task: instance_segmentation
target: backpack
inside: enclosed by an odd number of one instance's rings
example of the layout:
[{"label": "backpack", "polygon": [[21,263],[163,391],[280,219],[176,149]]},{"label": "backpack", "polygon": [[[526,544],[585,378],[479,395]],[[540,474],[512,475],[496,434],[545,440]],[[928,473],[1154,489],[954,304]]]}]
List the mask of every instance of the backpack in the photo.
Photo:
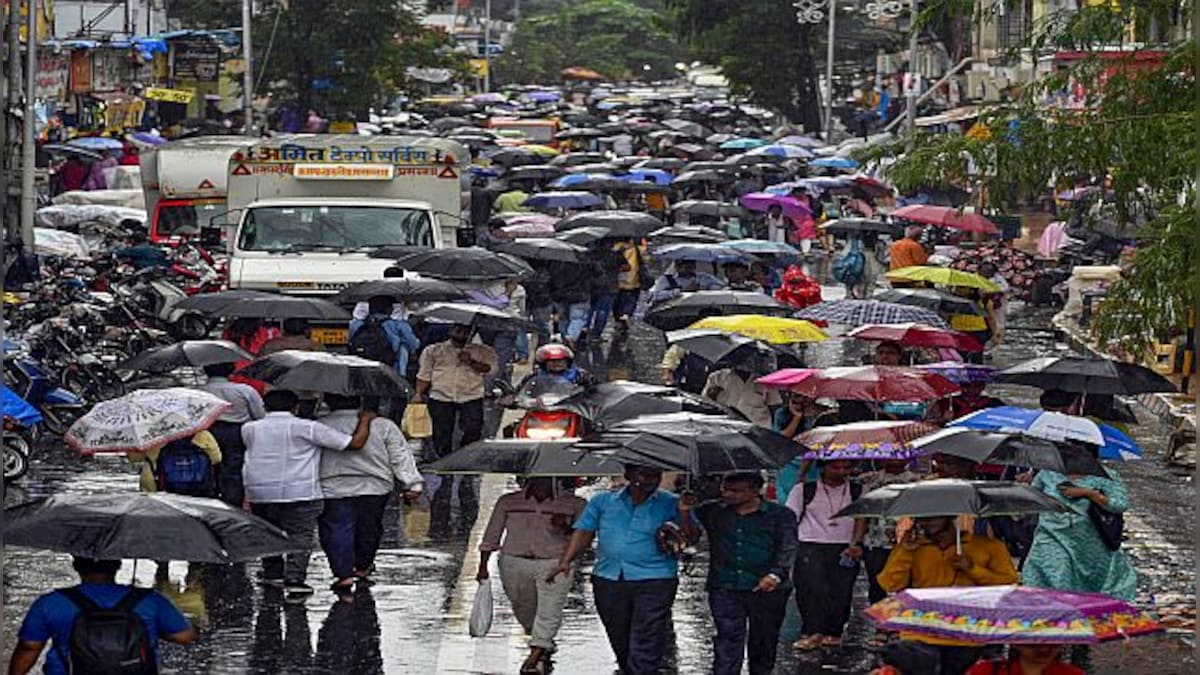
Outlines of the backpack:
[{"label": "backpack", "polygon": [[67,672],[90,675],[153,675],[158,672],[148,631],[142,619],[133,609],[152,592],[148,589],[133,588],[112,608],[102,608],[75,586],[61,591],[80,610],[72,625],[68,654]]},{"label": "backpack", "polygon": [[387,319],[376,317],[369,317],[350,338],[347,350],[348,354],[369,360],[392,365],[396,363],[397,353],[383,324]]},{"label": "backpack", "polygon": [[849,250],[842,256],[833,262],[833,275],[836,280],[846,285],[854,285],[862,279],[865,266],[865,257],[862,251],[856,247]]},{"label": "backpack", "polygon": [[212,497],[216,495],[216,484],[212,461],[203,449],[189,439],[180,439],[167,444],[160,452],[154,467],[154,473],[158,490],[167,493],[201,497]]}]

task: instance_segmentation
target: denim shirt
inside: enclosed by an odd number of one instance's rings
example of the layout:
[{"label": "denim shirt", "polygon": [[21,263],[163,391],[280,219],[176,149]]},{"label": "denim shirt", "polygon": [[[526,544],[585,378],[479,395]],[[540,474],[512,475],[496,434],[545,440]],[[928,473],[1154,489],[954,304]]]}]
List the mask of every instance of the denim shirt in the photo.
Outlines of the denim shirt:
[{"label": "denim shirt", "polygon": [[659,489],[640,505],[634,506],[626,487],[615,491],[602,493],[593,497],[574,525],[575,529],[595,532],[597,541],[596,560],[593,570],[594,576],[613,581],[624,580],[633,581],[676,578],[678,574],[678,560],[660,551],[657,541],[657,531],[664,523],[678,521],[678,495]]},{"label": "denim shirt", "polygon": [[[389,341],[393,349],[397,354],[395,366],[397,372],[402,378],[406,377],[410,355],[421,347],[421,343],[408,322],[379,315],[371,315],[377,319],[382,319],[381,325],[389,337]],[[349,329],[349,336],[353,336],[364,324],[364,320],[355,319],[350,322]]]}]

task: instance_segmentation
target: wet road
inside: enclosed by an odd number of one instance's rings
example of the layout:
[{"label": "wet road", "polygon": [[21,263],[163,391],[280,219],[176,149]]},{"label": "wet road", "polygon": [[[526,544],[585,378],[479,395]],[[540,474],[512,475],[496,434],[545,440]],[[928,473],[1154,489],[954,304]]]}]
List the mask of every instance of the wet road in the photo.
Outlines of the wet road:
[{"label": "wet road", "polygon": [[[466,620],[475,586],[476,548],[490,503],[510,486],[499,476],[482,481],[480,522],[444,543],[428,540],[429,510],[389,506],[384,544],[378,560],[377,586],[349,601],[337,601],[331,593],[320,591],[304,605],[284,605],[277,593],[253,586],[254,565],[218,568],[172,564],[170,583],[158,585],[204,630],[198,643],[188,648],[164,648],[164,670],[182,673],[514,673],[525,654],[524,638],[506,606],[496,573],[497,618],[489,637],[480,640],[467,637]],[[1128,550],[1138,566],[1143,601],[1181,607],[1193,604],[1194,573],[1192,489],[1186,478],[1174,475],[1160,462],[1167,431],[1147,413],[1138,410],[1143,423],[1134,429],[1147,459],[1119,467],[1131,491],[1132,511],[1127,517]],[[8,490],[8,504],[56,492],[136,491],[136,475],[125,459],[109,457],[80,460],[63,448],[42,448],[28,477]],[[560,638],[557,672],[569,675],[597,675],[613,673],[612,659],[584,576],[579,575],[571,593]],[[674,611],[673,673],[704,673],[710,669],[712,630],[703,589],[704,554],[682,582]],[[66,556],[9,548],[5,564],[6,608],[4,619],[5,655],[27,605],[43,590],[70,583],[73,577]],[[1159,675],[1193,672],[1189,631],[1095,649],[1096,673],[1147,672],[1150,663]],[[579,356],[603,378],[656,381],[663,340],[659,332],[638,324],[625,345],[604,345]],[[863,646],[871,631],[856,617],[850,627],[846,648],[836,653],[797,656],[781,645],[778,673],[864,672],[873,666],[874,655]],[[1047,330],[1049,314],[1013,308],[1007,342],[994,354],[996,366],[1067,349]],[[810,350],[810,365],[832,365],[855,361],[863,346],[833,339]],[[330,575],[323,555],[315,554],[309,582],[321,589]],[[997,390],[997,394],[1017,404],[1031,404],[1036,391],[1016,387]],[[154,564],[143,560],[135,570],[140,585],[154,585]],[[865,581],[861,578],[855,606],[865,605]],[[126,582],[135,571],[128,562],[120,578]]]}]

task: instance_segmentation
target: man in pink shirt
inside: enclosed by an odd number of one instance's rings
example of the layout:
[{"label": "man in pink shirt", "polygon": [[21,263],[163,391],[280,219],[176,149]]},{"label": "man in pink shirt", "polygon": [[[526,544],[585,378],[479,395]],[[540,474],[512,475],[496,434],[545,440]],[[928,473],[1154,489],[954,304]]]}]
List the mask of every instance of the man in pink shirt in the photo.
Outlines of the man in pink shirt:
[{"label": "man in pink shirt", "polygon": [[823,647],[838,647],[850,612],[854,586],[863,552],[861,543],[866,531],[866,520],[833,517],[861,495],[861,486],[847,480],[853,468],[853,463],[844,459],[819,463],[820,479],[812,483],[798,483],[789,493],[786,504],[797,516],[799,545],[796,557],[793,577],[796,587],[796,599],[806,635],[794,644],[797,649],[808,651]]}]

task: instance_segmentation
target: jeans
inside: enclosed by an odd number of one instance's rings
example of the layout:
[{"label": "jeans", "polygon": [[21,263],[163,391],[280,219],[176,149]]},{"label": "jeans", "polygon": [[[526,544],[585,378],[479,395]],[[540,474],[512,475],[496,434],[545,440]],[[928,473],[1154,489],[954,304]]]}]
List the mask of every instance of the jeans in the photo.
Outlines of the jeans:
[{"label": "jeans", "polygon": [[591,307],[590,302],[555,303],[559,318],[559,325],[560,331],[565,339],[572,342],[576,342],[587,325]]},{"label": "jeans", "polygon": [[631,289],[627,290],[620,290],[616,296],[613,311],[613,316],[618,319],[624,319],[631,320],[636,312],[637,306],[641,293],[641,289]]},{"label": "jeans", "polygon": [[[432,440],[434,452],[438,458],[444,457],[454,450],[454,436],[456,427],[461,429],[460,445],[466,445],[481,440],[484,420],[482,399],[458,403],[429,399],[427,403],[432,425]],[[452,494],[455,476],[446,476],[431,499],[431,533],[442,534],[448,533],[449,527]],[[459,501],[466,519],[473,522],[478,510],[478,496],[475,490],[475,479],[462,475],[459,479]]]},{"label": "jeans", "polygon": [[709,593],[709,603],[716,631],[713,649],[714,655],[713,675],[738,675],[741,671],[744,654],[749,654],[749,675],[770,675],[774,669],[780,630],[791,591],[779,590],[768,592],[739,591],[711,589]]},{"label": "jeans", "polygon": [[222,461],[217,466],[217,480],[221,500],[240,510],[243,506],[244,496],[243,470],[246,450],[241,434],[241,424],[217,421],[209,429],[221,449]]},{"label": "jeans", "polygon": [[323,509],[323,500],[291,502],[251,503],[251,512],[282,529],[288,536],[289,541],[297,546],[298,551],[281,556],[266,557],[262,560],[263,576],[267,579],[283,578],[286,585],[302,584],[306,581],[307,570],[314,544],[314,532],[318,518]]},{"label": "jeans", "polygon": [[625,580],[613,581],[592,575],[592,580],[596,610],[604,626],[622,675],[656,675],[659,671],[666,647],[667,627],[678,584],[677,578],[634,581]]},{"label": "jeans", "polygon": [[590,310],[590,334],[593,339],[599,339],[612,313],[616,298],[616,293],[593,294]]},{"label": "jeans", "polygon": [[366,572],[371,568],[383,534],[383,516],[390,494],[326,499],[319,520],[319,539],[334,575],[338,580],[350,578],[356,572]]},{"label": "jeans", "polygon": [[801,541],[798,547],[793,576],[796,587],[796,600],[803,622],[803,629],[806,634],[840,638],[850,615],[854,584],[858,574],[859,564],[856,560],[852,568],[843,567],[838,563],[841,554],[849,544],[810,543]]}]

